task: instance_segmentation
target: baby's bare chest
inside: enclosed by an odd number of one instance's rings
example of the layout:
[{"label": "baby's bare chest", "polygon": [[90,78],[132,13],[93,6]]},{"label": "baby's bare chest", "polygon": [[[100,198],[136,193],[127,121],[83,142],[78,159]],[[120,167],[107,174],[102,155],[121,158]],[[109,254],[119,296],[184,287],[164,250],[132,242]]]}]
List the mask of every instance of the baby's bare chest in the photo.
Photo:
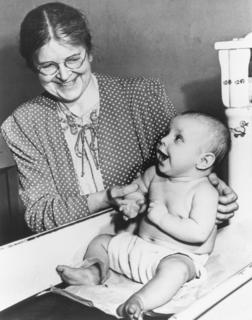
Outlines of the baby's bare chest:
[{"label": "baby's bare chest", "polygon": [[149,198],[151,202],[156,201],[164,203],[168,210],[170,214],[173,214],[185,218],[189,216],[191,210],[194,192],[193,191],[194,189],[188,184],[175,183],[171,183],[164,181],[153,181],[150,186],[149,191]]}]

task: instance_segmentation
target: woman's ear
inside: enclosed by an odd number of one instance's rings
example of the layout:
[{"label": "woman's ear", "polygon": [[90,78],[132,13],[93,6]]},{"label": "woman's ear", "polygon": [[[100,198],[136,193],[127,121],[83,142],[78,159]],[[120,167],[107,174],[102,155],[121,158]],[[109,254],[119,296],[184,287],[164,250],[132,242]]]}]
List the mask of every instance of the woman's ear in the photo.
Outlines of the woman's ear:
[{"label": "woman's ear", "polygon": [[213,166],[214,163],[216,158],[214,154],[210,152],[209,153],[205,153],[201,154],[197,161],[196,166],[196,168],[200,170],[204,170],[208,169]]},{"label": "woman's ear", "polygon": [[93,55],[90,53],[88,57],[89,62],[91,63],[93,60]]}]

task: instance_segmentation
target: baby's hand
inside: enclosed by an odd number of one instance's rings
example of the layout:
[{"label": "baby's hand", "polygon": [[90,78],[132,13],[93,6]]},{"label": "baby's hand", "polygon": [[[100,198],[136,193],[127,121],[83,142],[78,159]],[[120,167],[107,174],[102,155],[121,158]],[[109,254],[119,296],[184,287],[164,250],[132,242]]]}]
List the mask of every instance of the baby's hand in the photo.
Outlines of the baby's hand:
[{"label": "baby's hand", "polygon": [[129,194],[125,196],[120,205],[119,209],[123,214],[124,219],[126,220],[135,218],[138,214],[144,212],[146,209],[146,200],[145,195],[141,191],[139,188],[138,190]]},{"label": "baby's hand", "polygon": [[167,210],[166,206],[163,203],[156,201],[149,203],[149,207],[147,211],[148,215],[147,216],[150,221],[157,225],[160,225],[162,222],[164,216],[167,215],[168,210]]},{"label": "baby's hand", "polygon": [[140,206],[138,205],[134,199],[125,199],[124,198],[123,203],[119,208],[119,211],[122,212],[124,220],[127,221],[127,220],[135,218],[138,214],[140,210]]}]

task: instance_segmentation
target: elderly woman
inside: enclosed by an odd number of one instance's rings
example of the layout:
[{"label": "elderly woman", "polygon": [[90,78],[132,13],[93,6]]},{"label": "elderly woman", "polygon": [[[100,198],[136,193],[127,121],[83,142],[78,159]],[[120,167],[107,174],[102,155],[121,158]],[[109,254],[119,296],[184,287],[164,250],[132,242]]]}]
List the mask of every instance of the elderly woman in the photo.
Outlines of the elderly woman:
[{"label": "elderly woman", "polygon": [[[28,66],[36,73],[44,93],[21,105],[2,125],[2,133],[13,154],[18,167],[21,198],[26,208],[25,217],[28,226],[35,232],[44,231],[89,215],[110,206],[119,207],[125,195],[136,192],[137,186],[124,186],[131,182],[138,172],[141,172],[153,162],[155,144],[166,131],[170,120],[177,113],[167,96],[164,87],[157,80],[142,78],[123,78],[91,73],[92,53],[92,42],[86,19],[80,11],[62,3],[57,2],[44,4],[30,11],[21,24],[20,39],[20,51]],[[219,220],[226,220],[232,215],[237,206],[235,193],[214,175],[210,179],[219,191]]]}]

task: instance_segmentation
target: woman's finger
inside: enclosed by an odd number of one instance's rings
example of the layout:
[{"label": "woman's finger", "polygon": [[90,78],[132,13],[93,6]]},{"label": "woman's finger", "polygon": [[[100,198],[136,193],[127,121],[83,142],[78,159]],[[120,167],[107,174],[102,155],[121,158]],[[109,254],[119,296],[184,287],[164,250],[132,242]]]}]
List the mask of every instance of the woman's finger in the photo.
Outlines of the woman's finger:
[{"label": "woman's finger", "polygon": [[219,179],[215,173],[211,173],[208,177],[209,180],[213,186],[217,187],[219,183]]},{"label": "woman's finger", "polygon": [[227,205],[218,204],[217,211],[218,212],[222,214],[226,214],[225,215],[229,214],[233,214],[235,210],[236,211],[239,207],[238,205],[235,201],[234,203],[226,204]]},{"label": "woman's finger", "polygon": [[158,203],[152,202],[149,203],[149,208],[154,208],[157,204]]},{"label": "woman's finger", "polygon": [[145,199],[143,198],[144,199],[140,199],[136,201],[136,204],[140,206],[146,203]]},{"label": "woman's finger", "polygon": [[231,188],[222,180],[214,173],[211,173],[208,178],[212,185],[218,190],[220,196],[221,195],[225,195],[234,194],[232,195],[236,197],[235,201],[237,198],[237,197],[235,193],[232,188]]},{"label": "woman's finger", "polygon": [[221,186],[219,190],[221,190],[221,194],[219,195],[230,196],[232,195],[234,201],[237,200],[238,196],[237,198],[237,195],[232,188],[227,185],[223,182],[222,181],[219,185]]},{"label": "woman's finger", "polygon": [[123,215],[123,219],[124,221],[128,221],[129,219],[130,218],[126,215]]},{"label": "woman's finger", "polygon": [[235,202],[237,199],[237,195],[233,192],[225,195],[220,195],[218,200],[219,202],[219,204],[226,205],[230,204],[235,203]]},{"label": "woman's finger", "polygon": [[223,223],[223,222],[228,220],[234,216],[234,213],[225,213],[227,214],[219,213],[218,211],[216,219],[217,224]]},{"label": "woman's finger", "polygon": [[129,184],[131,185],[121,186],[114,186],[108,189],[108,196],[110,199],[119,198],[126,196],[126,195],[134,192],[137,191],[138,187],[138,185],[136,184]]},{"label": "woman's finger", "polygon": [[233,189],[228,186],[225,182],[218,178],[216,174],[215,173],[211,173],[213,174],[209,175],[209,180],[212,184],[217,190],[219,194],[219,204],[221,205],[225,205],[226,207],[224,210],[224,212],[229,212],[230,208],[229,209],[229,204],[231,204],[231,210],[234,211],[238,209],[238,204],[234,202],[238,199],[236,198],[238,198],[236,193],[233,190]]}]

